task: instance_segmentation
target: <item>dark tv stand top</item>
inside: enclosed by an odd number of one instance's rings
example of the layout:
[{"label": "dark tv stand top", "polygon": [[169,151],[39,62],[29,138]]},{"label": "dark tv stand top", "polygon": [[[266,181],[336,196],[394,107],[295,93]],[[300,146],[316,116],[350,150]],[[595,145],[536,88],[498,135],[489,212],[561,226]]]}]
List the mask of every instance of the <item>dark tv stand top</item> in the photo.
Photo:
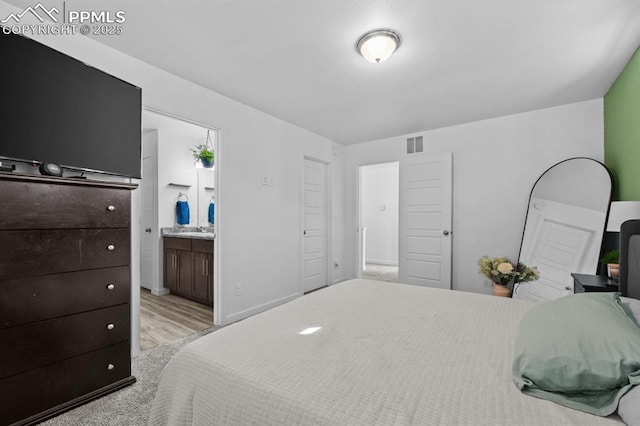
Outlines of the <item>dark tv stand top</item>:
[{"label": "dark tv stand top", "polygon": [[129,183],[110,181],[87,179],[80,179],[77,177],[59,177],[20,173],[10,172],[4,172],[0,171],[0,181],[7,180],[29,182],[35,182],[39,183],[48,182],[58,184],[82,185],[97,187],[106,187],[128,189],[134,189],[138,187],[138,185]]}]

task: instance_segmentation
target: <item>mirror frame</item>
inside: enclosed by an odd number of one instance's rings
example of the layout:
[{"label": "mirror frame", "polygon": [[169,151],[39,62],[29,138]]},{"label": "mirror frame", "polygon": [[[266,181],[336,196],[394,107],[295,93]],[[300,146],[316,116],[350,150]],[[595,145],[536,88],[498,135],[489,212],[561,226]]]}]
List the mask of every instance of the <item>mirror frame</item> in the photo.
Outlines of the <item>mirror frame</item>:
[{"label": "mirror frame", "polygon": [[[554,164],[546,169],[536,180],[532,186],[529,194],[522,233],[520,246],[517,259],[517,263],[520,263],[520,259],[522,254],[522,249],[529,213],[531,198],[537,184],[544,175],[552,169],[557,166],[568,161],[580,159],[593,161],[603,167],[606,171],[609,177],[611,184],[603,227],[602,231],[603,238],[600,242],[600,253],[602,250],[602,246],[609,215],[612,199],[615,188],[615,181],[610,170],[603,162],[587,157],[583,157],[571,157]],[[515,280],[511,285],[512,297],[514,297],[513,290],[519,282]]]}]

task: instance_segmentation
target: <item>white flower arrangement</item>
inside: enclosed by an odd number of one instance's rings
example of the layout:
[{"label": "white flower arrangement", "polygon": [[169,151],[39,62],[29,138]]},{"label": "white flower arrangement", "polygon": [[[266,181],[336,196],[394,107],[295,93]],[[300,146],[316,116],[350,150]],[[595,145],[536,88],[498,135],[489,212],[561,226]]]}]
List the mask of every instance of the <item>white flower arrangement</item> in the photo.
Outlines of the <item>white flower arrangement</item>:
[{"label": "white flower arrangement", "polygon": [[515,279],[519,282],[526,282],[539,279],[539,273],[536,267],[528,267],[522,263],[515,264],[506,258],[502,257],[489,258],[488,256],[482,256],[478,261],[481,273],[491,280],[494,284],[501,285],[506,285],[510,282]]},{"label": "white flower arrangement", "polygon": [[514,269],[512,264],[509,262],[503,262],[499,264],[498,263],[497,270],[502,274],[510,274],[513,270]]}]

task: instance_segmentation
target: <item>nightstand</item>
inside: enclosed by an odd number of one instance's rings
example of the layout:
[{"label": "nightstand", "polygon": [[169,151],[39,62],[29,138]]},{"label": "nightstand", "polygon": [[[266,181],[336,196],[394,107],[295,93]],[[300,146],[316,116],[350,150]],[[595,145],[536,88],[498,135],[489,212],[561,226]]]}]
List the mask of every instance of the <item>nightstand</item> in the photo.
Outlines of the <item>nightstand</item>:
[{"label": "nightstand", "polygon": [[574,293],[595,292],[615,292],[619,291],[618,283],[606,277],[599,275],[579,274],[573,273],[571,274],[574,279]]}]

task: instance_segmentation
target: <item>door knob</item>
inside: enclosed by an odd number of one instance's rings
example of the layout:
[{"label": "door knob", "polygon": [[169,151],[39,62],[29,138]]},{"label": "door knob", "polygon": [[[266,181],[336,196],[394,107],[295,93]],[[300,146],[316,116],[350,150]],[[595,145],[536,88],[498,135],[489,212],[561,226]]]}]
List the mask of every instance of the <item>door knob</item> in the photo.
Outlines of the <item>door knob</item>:
[{"label": "door knob", "polygon": [[450,232],[448,230],[444,230],[443,233],[443,235],[448,236]]},{"label": "door knob", "polygon": [[150,228],[145,228],[145,232],[147,233],[151,233],[152,229]]}]

